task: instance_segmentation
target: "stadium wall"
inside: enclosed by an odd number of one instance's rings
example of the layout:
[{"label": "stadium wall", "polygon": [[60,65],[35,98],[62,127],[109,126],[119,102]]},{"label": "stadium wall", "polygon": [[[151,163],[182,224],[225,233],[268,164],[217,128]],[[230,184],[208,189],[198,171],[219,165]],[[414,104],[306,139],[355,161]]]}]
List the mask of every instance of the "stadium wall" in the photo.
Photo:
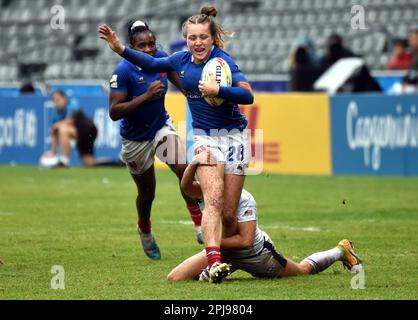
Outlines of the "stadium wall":
[{"label": "stadium wall", "polygon": [[417,113],[418,95],[397,96],[389,95],[340,95],[331,97],[331,129],[333,173],[340,175],[355,174],[378,175],[418,175],[418,118]]},{"label": "stadium wall", "polygon": [[331,171],[329,108],[329,97],[324,94],[256,94],[254,106],[241,106],[241,110],[249,120],[249,129],[263,129],[263,169],[267,172],[289,174],[330,175]]},{"label": "stadium wall", "polygon": [[[51,121],[50,113],[53,107],[52,103],[47,97],[39,96],[24,96],[20,97],[0,97],[0,163],[15,164],[37,164],[42,153],[50,147],[49,129]],[[94,120],[99,132],[95,144],[95,155],[98,157],[105,157],[116,158],[120,149],[119,128],[119,124],[112,121],[108,116],[108,97],[104,95],[90,95],[88,96],[78,96],[72,97],[77,99],[84,112]],[[71,163],[75,165],[80,164],[76,150],[71,155]]]},{"label": "stadium wall", "polygon": [[[241,111],[246,115],[253,140],[253,149],[262,147],[262,154],[256,158],[256,166],[261,164],[264,172],[287,174],[328,175],[418,175],[418,120],[417,111],[418,95],[391,96],[378,94],[328,96],[324,94],[282,94],[256,93],[254,106],[241,106]],[[47,97],[40,96],[0,97],[0,163],[10,164],[37,164],[41,154],[49,148],[50,141],[48,137],[49,115],[52,106]],[[100,131],[95,145],[96,157],[118,158],[120,147],[118,123],[112,122],[108,116],[108,97],[104,95],[75,95],[82,109],[93,119]],[[185,98],[180,94],[170,93],[167,97],[167,108],[182,138],[187,139],[190,147],[191,135],[187,133],[191,126],[190,115],[187,110]],[[263,139],[255,141],[256,129],[262,129]],[[72,152],[72,164],[79,165],[77,153]],[[157,167],[167,167],[157,161]]]}]

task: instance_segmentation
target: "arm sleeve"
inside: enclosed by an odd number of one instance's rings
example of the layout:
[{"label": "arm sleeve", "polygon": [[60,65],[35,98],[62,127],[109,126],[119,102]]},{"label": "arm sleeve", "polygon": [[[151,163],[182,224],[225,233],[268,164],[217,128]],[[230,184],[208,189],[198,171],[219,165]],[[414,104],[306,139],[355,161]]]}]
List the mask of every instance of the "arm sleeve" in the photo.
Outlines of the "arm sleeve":
[{"label": "arm sleeve", "polygon": [[238,223],[241,223],[251,221],[257,221],[257,217],[258,213],[257,211],[257,207],[253,206],[247,206],[249,207],[240,208],[240,210],[238,218]]},{"label": "arm sleeve", "polygon": [[161,58],[168,57],[168,55],[165,51],[161,50],[157,50],[157,51],[154,57],[157,58]]},{"label": "arm sleeve", "polygon": [[160,58],[155,58],[145,53],[143,53],[127,47],[125,49],[121,56],[132,63],[136,65],[149,72],[166,72],[175,71],[170,57]]},{"label": "arm sleeve", "polygon": [[115,70],[110,81],[110,91],[113,92],[122,93],[126,93],[128,92],[129,80],[129,76],[127,70],[121,65],[119,65]]},{"label": "arm sleeve", "polygon": [[239,104],[252,104],[254,100],[253,94],[248,90],[244,88],[240,87],[230,87],[220,86],[218,97],[224,98],[226,100]]}]

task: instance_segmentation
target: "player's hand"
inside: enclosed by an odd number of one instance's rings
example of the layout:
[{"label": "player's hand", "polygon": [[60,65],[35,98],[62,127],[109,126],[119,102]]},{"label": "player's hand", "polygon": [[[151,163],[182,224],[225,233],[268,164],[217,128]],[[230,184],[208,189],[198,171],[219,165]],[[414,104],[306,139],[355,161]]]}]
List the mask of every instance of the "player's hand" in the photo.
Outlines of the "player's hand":
[{"label": "player's hand", "polygon": [[210,80],[208,81],[204,81],[200,80],[199,82],[199,86],[198,87],[203,96],[217,96],[219,92],[220,87],[218,83],[217,83],[213,74],[213,73],[210,72],[209,74]]},{"label": "player's hand", "polygon": [[100,39],[106,40],[108,44],[111,49],[115,52],[119,54],[123,53],[125,49],[125,47],[120,40],[115,31],[113,31],[110,27],[105,24],[100,26],[99,27],[98,31],[100,34]]},{"label": "player's hand", "polygon": [[157,81],[152,82],[145,94],[146,101],[147,100],[152,100],[155,96],[161,94],[163,91],[164,93],[165,88],[164,84],[159,80],[155,80]]},{"label": "player's hand", "polygon": [[212,153],[208,150],[204,150],[193,157],[191,164],[196,165],[207,165],[212,166],[217,164],[217,162],[215,158]]}]

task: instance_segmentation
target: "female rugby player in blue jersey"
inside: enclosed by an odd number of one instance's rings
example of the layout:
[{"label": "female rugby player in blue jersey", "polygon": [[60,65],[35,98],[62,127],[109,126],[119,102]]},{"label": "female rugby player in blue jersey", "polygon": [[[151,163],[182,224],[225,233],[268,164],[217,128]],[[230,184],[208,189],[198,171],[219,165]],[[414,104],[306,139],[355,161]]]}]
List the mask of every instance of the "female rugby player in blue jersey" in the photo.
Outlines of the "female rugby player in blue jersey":
[{"label": "female rugby player in blue jersey", "polygon": [[[116,121],[121,119],[120,132],[122,143],[121,159],[125,162],[136,184],[138,193],[136,203],[138,218],[137,227],[143,248],[148,257],[156,260],[160,259],[160,252],[152,232],[150,219],[152,203],[155,195],[156,183],[154,167],[154,156],[156,155],[167,164],[180,180],[186,167],[186,158],[185,149],[172,123],[171,119],[166,111],[164,101],[168,83],[167,78],[180,89],[178,75],[174,72],[166,74],[145,71],[126,60],[122,58],[115,71],[110,82],[110,107],[109,114],[112,120]],[[156,49],[156,37],[146,24],[140,20],[129,25],[128,34],[131,49],[155,57],[166,57],[167,53]],[[199,242],[203,243],[200,227],[201,213],[196,201],[189,198],[182,193],[195,224],[195,228]]]},{"label": "female rugby player in blue jersey", "polygon": [[[178,52],[166,58],[156,58],[125,47],[111,28],[105,25],[99,27],[100,38],[107,41],[111,49],[139,67],[154,72],[165,72],[176,71],[179,76],[182,89],[186,91],[186,95],[193,120],[195,153],[207,149],[213,153],[220,164],[216,166],[200,166],[197,171],[205,199],[206,204],[202,219],[202,229],[210,272],[213,282],[219,282],[215,279],[227,272],[228,265],[221,263],[220,243],[222,234],[226,237],[235,234],[237,229],[237,220],[235,215],[244,183],[246,171],[250,160],[250,143],[248,137],[243,131],[247,125],[247,119],[240,113],[238,104],[253,104],[253,96],[250,86],[246,78],[230,56],[223,49],[223,44],[222,36],[227,35],[219,24],[214,21],[217,12],[214,7],[204,7],[199,15],[191,16],[183,25],[183,34],[187,40],[188,51]],[[215,57],[220,57],[228,63],[232,74],[232,87],[219,86],[214,79],[206,82],[200,81],[202,71],[207,61]],[[205,101],[204,96],[216,96],[224,99],[224,103],[215,108]],[[221,225],[221,217],[223,222],[223,229]]]}]

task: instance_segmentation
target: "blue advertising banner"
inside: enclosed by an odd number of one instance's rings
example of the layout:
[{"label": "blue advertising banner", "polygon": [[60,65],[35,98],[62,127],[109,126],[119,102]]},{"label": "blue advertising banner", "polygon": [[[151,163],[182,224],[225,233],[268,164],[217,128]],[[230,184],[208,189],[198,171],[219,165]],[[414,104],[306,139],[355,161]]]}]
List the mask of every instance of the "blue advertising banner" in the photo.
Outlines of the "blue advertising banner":
[{"label": "blue advertising banner", "polygon": [[332,96],[330,101],[331,109],[331,134],[333,174],[399,175],[418,175],[418,115],[417,111],[418,95],[407,95],[397,96],[377,95],[344,95]]},{"label": "blue advertising banner", "polygon": [[0,97],[0,163],[37,163],[44,149],[44,113],[43,106],[46,99],[43,97]]},{"label": "blue advertising banner", "polygon": [[[25,96],[21,97],[0,97],[0,163],[17,164],[38,164],[40,157],[50,146],[50,140],[49,131],[51,124],[51,112],[54,107],[48,97],[30,96]],[[88,116],[92,118],[98,130],[98,136],[95,142],[95,155],[98,159],[103,157],[117,159],[120,151],[119,123],[111,120],[108,115],[108,97],[104,95],[90,96],[75,96],[70,99],[77,99],[79,106]],[[74,145],[71,157],[71,165],[80,165],[77,151]]]}]

